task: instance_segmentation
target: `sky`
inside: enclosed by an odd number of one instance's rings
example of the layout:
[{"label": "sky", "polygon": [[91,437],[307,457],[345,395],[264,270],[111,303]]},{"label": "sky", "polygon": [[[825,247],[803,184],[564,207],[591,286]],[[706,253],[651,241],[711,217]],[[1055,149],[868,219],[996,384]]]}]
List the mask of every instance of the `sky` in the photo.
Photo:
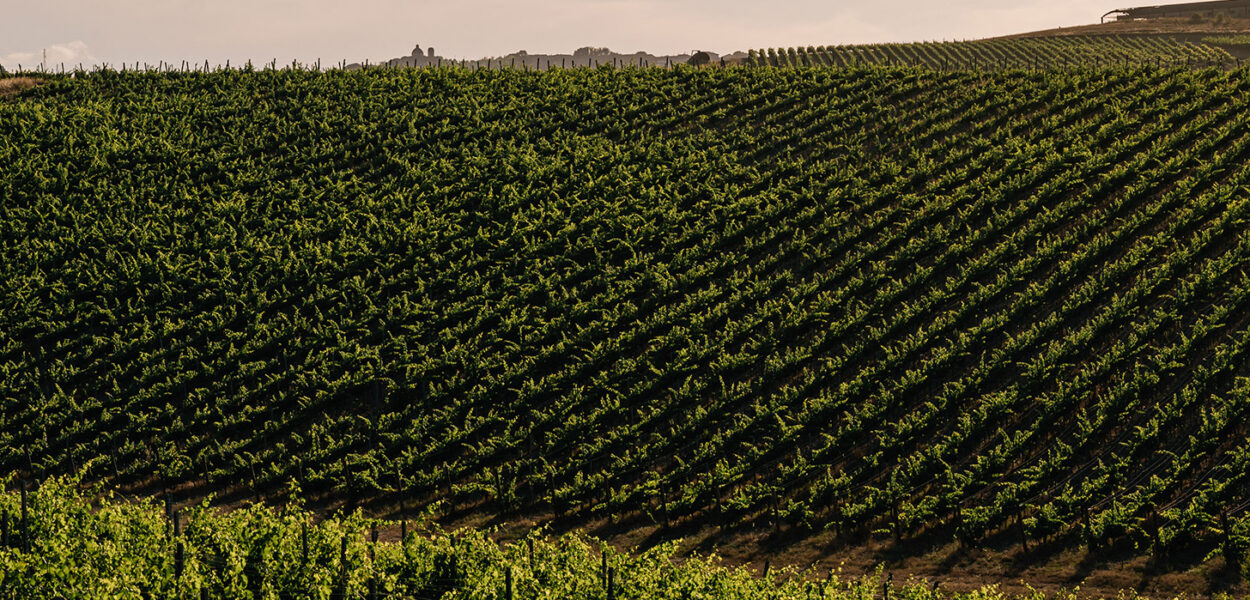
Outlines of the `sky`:
[{"label": "sky", "polygon": [[619,52],[645,51],[665,55],[706,49],[721,54],[754,48],[832,45],[850,43],[968,39],[1093,23],[1107,10],[1124,7],[1114,0],[539,0],[517,1],[473,0],[0,0],[0,64],[10,68],[39,64],[46,50],[48,66],[108,63],[208,61],[214,64],[272,61],[314,63],[378,61],[409,54],[416,43],[450,59],[501,56],[521,49],[533,53],[567,53],[583,46],[605,46]]}]

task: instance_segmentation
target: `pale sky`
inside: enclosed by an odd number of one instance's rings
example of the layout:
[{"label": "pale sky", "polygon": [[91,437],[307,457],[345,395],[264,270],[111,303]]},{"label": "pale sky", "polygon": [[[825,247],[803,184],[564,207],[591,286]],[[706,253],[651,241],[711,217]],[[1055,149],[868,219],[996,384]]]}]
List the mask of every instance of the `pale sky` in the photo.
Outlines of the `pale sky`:
[{"label": "pale sky", "polygon": [[246,60],[310,63],[319,58],[325,63],[375,61],[407,55],[415,44],[436,49],[439,55],[451,58],[498,56],[519,50],[540,53],[571,52],[580,46],[607,46],[618,52],[682,53],[697,49],[725,53],[753,48],[975,38],[1092,23],[1110,9],[1155,2],[1104,0],[745,0],[531,0],[524,2],[489,0],[358,0],[333,2],[326,0],[0,0],[0,65],[38,64],[46,48],[50,64],[188,61],[239,64]]}]

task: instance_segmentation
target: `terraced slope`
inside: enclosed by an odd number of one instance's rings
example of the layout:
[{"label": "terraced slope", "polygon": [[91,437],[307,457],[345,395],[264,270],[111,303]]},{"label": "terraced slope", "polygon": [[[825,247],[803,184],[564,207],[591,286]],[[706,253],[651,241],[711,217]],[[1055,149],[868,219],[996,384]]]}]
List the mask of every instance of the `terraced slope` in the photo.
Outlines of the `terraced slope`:
[{"label": "terraced slope", "polygon": [[71,472],[141,490],[175,488],[182,499],[215,490],[230,497],[280,497],[293,481],[313,496],[389,510],[440,501],[441,518],[553,519],[566,525],[603,520],[669,535],[707,524],[794,540],[821,534],[855,545],[875,531],[886,539],[1058,545],[1176,556],[1217,551],[1238,560],[1247,545],[1250,298],[1248,71],[1148,69],[993,73],[874,69],[681,69],[528,72],[460,70],[89,75],[52,81],[0,107],[0,460],[2,469],[33,480]]},{"label": "terraced slope", "polygon": [[1140,65],[1165,66],[1206,66],[1239,64],[1235,58],[1215,43],[1169,36],[1143,35],[1081,35],[1073,36],[1000,38],[968,41],[849,45],[752,50],[745,64],[752,66],[834,66],[867,65],[921,66],[939,69],[1018,69],[1084,66],[1097,67]]}]

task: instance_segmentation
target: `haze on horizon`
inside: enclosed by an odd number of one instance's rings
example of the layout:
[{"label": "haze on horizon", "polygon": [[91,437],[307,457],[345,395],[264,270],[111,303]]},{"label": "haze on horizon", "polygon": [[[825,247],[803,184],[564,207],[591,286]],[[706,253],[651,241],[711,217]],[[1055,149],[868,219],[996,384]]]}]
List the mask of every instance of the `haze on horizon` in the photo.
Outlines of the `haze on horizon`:
[{"label": "haze on horizon", "polygon": [[522,49],[533,53],[571,52],[581,46],[605,46],[619,52],[679,53],[699,49],[723,53],[754,48],[978,38],[1096,22],[1103,12],[1124,6],[1112,0],[831,0],[793,0],[780,4],[758,0],[531,0],[523,3],[494,0],[358,0],[351,2],[312,0],[15,0],[0,9],[0,66],[37,65],[46,49],[49,65],[168,61],[253,62],[302,62],[375,61],[406,55],[414,45],[433,46],[442,57],[457,58],[500,56]]}]

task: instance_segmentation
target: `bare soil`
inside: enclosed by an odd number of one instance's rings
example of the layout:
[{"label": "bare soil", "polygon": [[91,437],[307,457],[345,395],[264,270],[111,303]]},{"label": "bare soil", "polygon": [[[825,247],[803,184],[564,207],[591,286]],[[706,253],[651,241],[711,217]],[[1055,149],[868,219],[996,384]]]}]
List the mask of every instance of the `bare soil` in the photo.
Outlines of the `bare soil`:
[{"label": "bare soil", "polygon": [[45,83],[42,79],[22,76],[20,77],[12,77],[0,79],[0,97],[5,97],[14,96]]},{"label": "bare soil", "polygon": [[[1032,545],[1027,553],[1011,541],[987,541],[983,547],[962,547],[955,539],[930,538],[896,541],[888,535],[871,535],[850,543],[838,541],[833,534],[796,535],[770,529],[727,533],[712,525],[696,531],[682,531],[682,553],[719,556],[727,565],[745,565],[762,574],[767,562],[775,573],[788,566],[801,570],[812,569],[817,577],[836,569],[844,579],[873,574],[880,567],[899,581],[922,580],[947,592],[968,592],[993,584],[1005,593],[1025,595],[1034,590],[1050,594],[1073,591],[1078,598],[1117,598],[1130,591],[1148,598],[1211,598],[1225,594],[1246,598],[1250,590],[1236,569],[1226,565],[1221,557],[1202,563],[1206,551],[1162,559],[1138,556],[1130,549],[1101,549],[1093,551],[1065,542]],[[610,534],[617,527],[604,523],[586,528],[587,532],[622,548],[647,547],[669,536],[655,526]],[[523,536],[534,523],[513,523],[499,531],[502,538]]]}]

